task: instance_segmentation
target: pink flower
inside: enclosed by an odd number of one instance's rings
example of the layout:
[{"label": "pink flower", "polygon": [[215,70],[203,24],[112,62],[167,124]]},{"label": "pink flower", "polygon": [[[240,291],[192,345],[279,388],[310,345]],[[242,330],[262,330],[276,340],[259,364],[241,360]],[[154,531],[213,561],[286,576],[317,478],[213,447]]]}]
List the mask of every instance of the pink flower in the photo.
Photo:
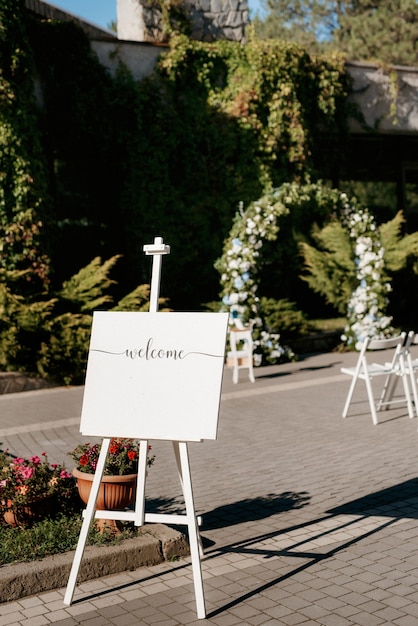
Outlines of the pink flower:
[{"label": "pink flower", "polygon": [[25,479],[29,479],[33,477],[35,473],[35,469],[30,467],[23,467],[19,468],[20,471],[20,475]]},{"label": "pink flower", "polygon": [[[55,464],[51,465],[47,463],[46,454],[35,455],[27,459],[20,458],[10,459],[11,463],[5,463],[0,469],[0,512],[6,506],[6,502],[10,501],[13,506],[21,506],[33,499],[45,494],[59,493],[60,487],[64,484],[63,479],[70,478],[73,476],[66,471],[64,466]],[[67,482],[64,497],[71,496],[71,489],[73,485],[73,481]]]}]

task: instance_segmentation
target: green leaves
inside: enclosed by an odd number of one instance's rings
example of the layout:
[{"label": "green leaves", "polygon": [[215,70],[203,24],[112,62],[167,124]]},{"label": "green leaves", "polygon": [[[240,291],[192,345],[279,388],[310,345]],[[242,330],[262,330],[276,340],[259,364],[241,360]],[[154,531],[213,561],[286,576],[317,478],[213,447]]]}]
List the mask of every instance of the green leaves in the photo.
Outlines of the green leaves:
[{"label": "green leaves", "polygon": [[292,0],[266,0],[265,5],[265,14],[261,17],[257,15],[254,21],[254,28],[258,37],[280,39],[298,43],[314,54],[337,49],[352,61],[374,61],[402,65],[412,65],[416,64],[417,40],[418,6],[416,0],[381,0],[377,1],[363,0]]},{"label": "green leaves", "polygon": [[388,269],[393,272],[398,271],[405,267],[407,263],[408,257],[412,256],[416,259],[418,256],[418,232],[407,235],[403,235],[402,229],[405,221],[402,212],[398,212],[393,219],[380,226],[380,230],[381,242],[385,250],[385,262]]},{"label": "green leaves", "polygon": [[[81,384],[84,380],[93,310],[100,308],[106,308],[114,310],[148,310],[149,285],[145,284],[140,285],[118,302],[112,309],[113,297],[109,292],[116,283],[109,275],[119,259],[120,255],[116,255],[103,262],[98,256],[62,285],[53,298],[45,298],[24,297],[14,292],[15,281],[22,278],[22,272],[0,272],[0,277],[5,278],[0,284],[0,368],[6,371],[22,371],[63,384]],[[161,305],[166,305],[166,300],[161,298]]]},{"label": "green leaves", "polygon": [[[251,129],[257,135],[258,149],[254,157],[260,168],[260,181],[264,187],[293,178],[295,174],[312,170],[314,165],[314,139],[320,124],[332,129],[335,137],[343,136],[344,130],[337,112],[348,94],[343,63],[336,55],[329,59],[312,58],[298,45],[280,40],[260,41],[251,36],[245,46],[230,42],[219,42],[210,45],[187,40],[184,36],[172,39],[170,52],[161,59],[160,66],[161,75],[176,81],[177,87],[186,83],[189,89],[200,88],[210,106],[235,118],[241,127]],[[281,171],[273,171],[279,162]]]},{"label": "green leaves", "polygon": [[41,146],[34,94],[34,78],[31,52],[27,38],[23,0],[15,2],[0,2],[0,9],[0,243],[0,267],[9,270],[27,270],[24,283],[19,287],[24,292],[48,289],[49,282],[49,259],[47,253],[45,230],[49,208],[49,199],[46,186],[47,176],[44,157]]},{"label": "green leaves", "polygon": [[[289,352],[278,344],[280,325],[273,334],[265,317],[268,312],[268,305],[264,310],[260,303],[260,297],[266,294],[259,292],[262,269],[271,262],[271,247],[269,255],[265,253],[266,242],[276,242],[275,248],[294,252],[293,256],[284,254],[282,261],[282,281],[285,274],[292,275],[298,266],[296,236],[292,230],[301,232],[304,219],[310,224],[316,220],[322,222],[345,205],[346,196],[320,183],[315,184],[309,182],[303,185],[296,183],[286,183],[266,194],[236,215],[229,237],[225,242],[222,256],[215,265],[221,275],[222,290],[221,294],[223,305],[230,311],[232,319],[238,319],[242,324],[252,326],[254,345],[268,362],[272,362],[289,358]],[[314,273],[319,263],[321,273],[325,267],[328,272],[328,262],[317,251],[314,247],[304,243],[309,265]],[[330,232],[324,237],[335,249],[339,249],[334,233]],[[326,275],[321,275],[321,293],[328,284]],[[269,300],[263,299],[265,306]],[[269,277],[271,283],[272,277],[271,271]],[[321,236],[318,230],[317,237]]]},{"label": "green leaves", "polygon": [[316,243],[316,247],[305,242],[299,242],[300,250],[304,258],[306,272],[301,276],[302,280],[306,281],[312,290],[324,296],[327,303],[333,305],[342,315],[346,314],[348,301],[356,285],[355,269],[353,261],[353,253],[348,232],[340,222],[334,221],[325,226],[322,230],[314,229],[312,235]]},{"label": "green leaves", "polygon": [[87,266],[83,268],[69,280],[64,282],[62,288],[59,292],[59,296],[63,299],[71,302],[77,306],[81,312],[91,312],[113,301],[111,296],[104,292],[116,282],[109,278],[109,273],[120,257],[120,255],[116,255],[102,263],[100,256],[93,259]]}]

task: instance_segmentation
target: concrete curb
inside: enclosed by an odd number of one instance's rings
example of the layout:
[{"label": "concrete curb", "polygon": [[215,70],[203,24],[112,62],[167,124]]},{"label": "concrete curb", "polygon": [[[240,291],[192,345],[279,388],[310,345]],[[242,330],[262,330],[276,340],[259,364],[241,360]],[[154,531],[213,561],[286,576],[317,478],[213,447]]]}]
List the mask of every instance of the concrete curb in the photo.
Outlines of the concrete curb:
[{"label": "concrete curb", "polygon": [[54,384],[39,378],[30,377],[25,374],[16,372],[0,372],[0,395],[42,389],[46,389],[58,386]]},{"label": "concrete curb", "polygon": [[[86,546],[82,560],[77,583],[105,576],[156,564],[189,554],[189,546],[185,535],[178,531],[162,524],[144,524],[141,535],[134,539],[124,540],[119,544],[111,546]],[[0,566],[0,603],[13,601],[25,597],[39,594],[46,591],[66,587],[74,556],[74,550],[65,553],[54,555],[41,560]],[[33,390],[49,388],[56,386],[43,380],[29,377],[23,374],[10,372],[0,372],[0,394],[16,393]]]},{"label": "concrete curb", "polygon": [[[142,534],[134,539],[123,540],[120,544],[109,546],[87,546],[84,553],[79,572],[77,583],[121,572],[158,564],[164,561],[189,554],[189,546],[185,535],[176,530],[161,524],[146,524],[142,530]],[[10,602],[27,596],[31,596],[55,589],[66,587],[74,556],[74,551],[64,553],[51,556],[38,561],[0,566],[0,602]]]}]

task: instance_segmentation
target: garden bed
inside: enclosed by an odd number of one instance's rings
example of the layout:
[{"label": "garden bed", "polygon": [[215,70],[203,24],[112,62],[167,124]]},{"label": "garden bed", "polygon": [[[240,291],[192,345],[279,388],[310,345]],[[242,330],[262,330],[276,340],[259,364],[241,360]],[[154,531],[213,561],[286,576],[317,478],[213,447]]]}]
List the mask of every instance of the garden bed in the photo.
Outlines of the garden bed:
[{"label": "garden bed", "polygon": [[[78,583],[112,574],[158,564],[164,561],[170,561],[189,554],[189,547],[185,535],[174,529],[161,524],[150,524],[143,527],[137,537],[120,541],[116,544],[86,547],[79,572]],[[0,602],[8,602],[54,589],[66,587],[75,552],[72,550],[67,552],[56,554],[34,561],[8,564],[0,566]]]}]

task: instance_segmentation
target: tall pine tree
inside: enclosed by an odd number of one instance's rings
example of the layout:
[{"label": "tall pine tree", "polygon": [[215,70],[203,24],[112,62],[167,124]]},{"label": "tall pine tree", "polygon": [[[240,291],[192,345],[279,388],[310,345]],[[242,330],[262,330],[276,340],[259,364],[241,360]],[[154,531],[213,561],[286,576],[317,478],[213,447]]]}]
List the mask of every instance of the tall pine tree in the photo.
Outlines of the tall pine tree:
[{"label": "tall pine tree", "polygon": [[366,0],[357,0],[357,2],[347,2],[346,10],[339,15],[339,27],[333,32],[333,43],[337,48],[345,53],[350,60],[377,61],[393,64],[415,66],[418,62],[418,2],[414,0],[377,0],[373,2]]},{"label": "tall pine tree", "polygon": [[343,3],[332,0],[263,0],[263,16],[256,14],[253,23],[256,33],[261,39],[283,39],[300,45],[306,48],[311,52],[317,52],[324,48],[331,40],[333,32],[338,25],[337,19],[340,11],[339,5]]},{"label": "tall pine tree", "polygon": [[322,52],[332,48],[345,54],[350,61],[378,61],[390,64],[409,65],[415,66],[418,62],[418,1],[412,0],[264,0],[264,18],[257,15],[254,20],[254,27],[257,35],[261,38],[280,38],[304,45],[311,53]]}]

